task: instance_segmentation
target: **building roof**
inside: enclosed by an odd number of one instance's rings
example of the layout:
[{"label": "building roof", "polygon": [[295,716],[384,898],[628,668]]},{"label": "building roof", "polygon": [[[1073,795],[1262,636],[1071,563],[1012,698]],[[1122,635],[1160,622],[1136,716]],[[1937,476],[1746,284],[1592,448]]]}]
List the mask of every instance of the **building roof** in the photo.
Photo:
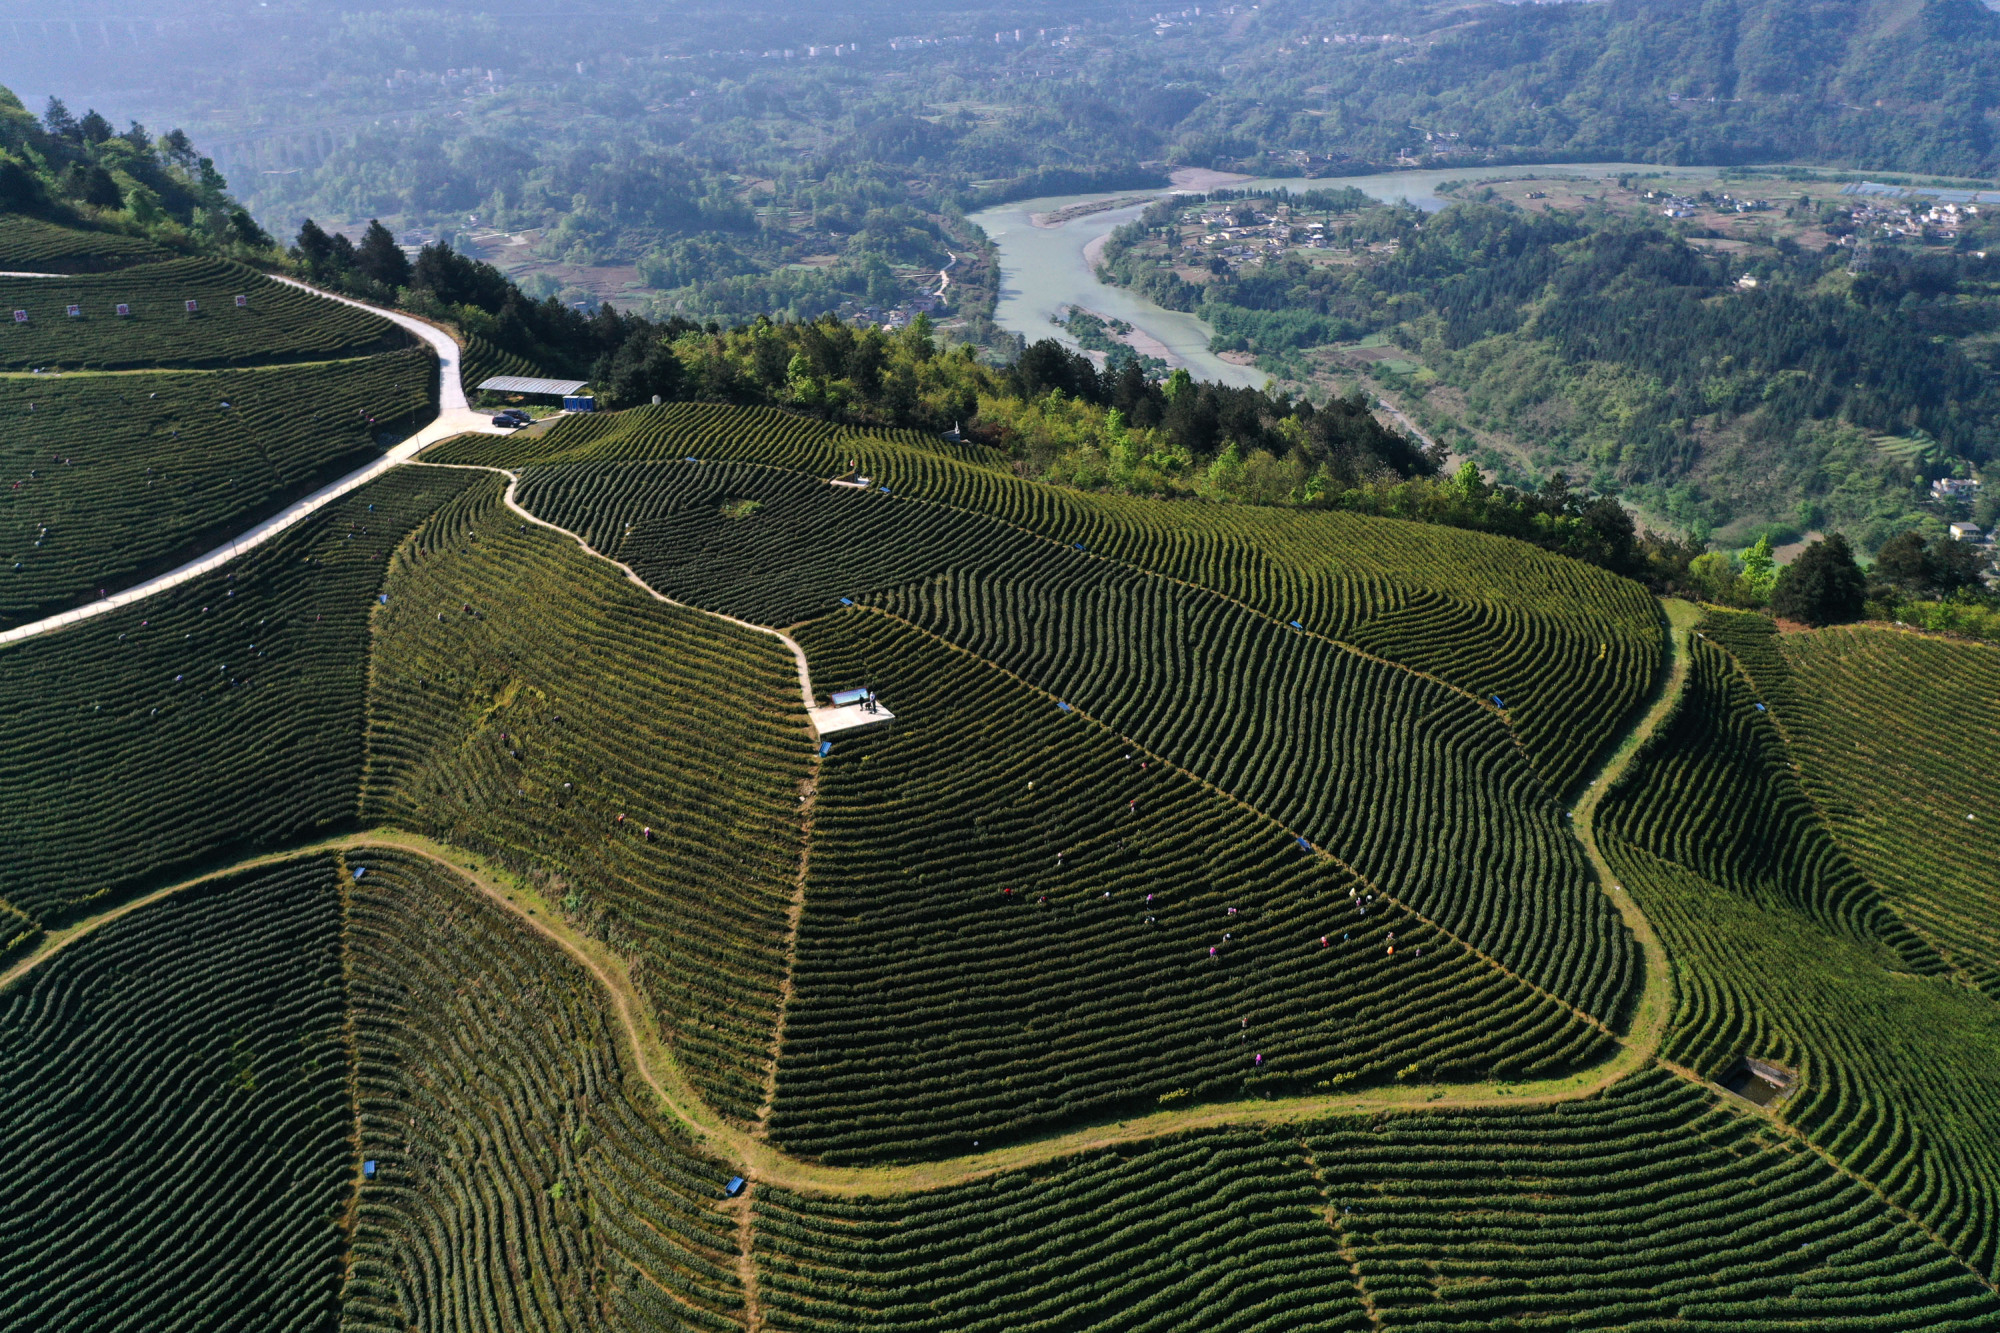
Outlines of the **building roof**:
[{"label": "building roof", "polygon": [[561,396],[573,395],[586,386],[587,381],[560,380],[504,376],[488,378],[476,387],[482,391]]}]

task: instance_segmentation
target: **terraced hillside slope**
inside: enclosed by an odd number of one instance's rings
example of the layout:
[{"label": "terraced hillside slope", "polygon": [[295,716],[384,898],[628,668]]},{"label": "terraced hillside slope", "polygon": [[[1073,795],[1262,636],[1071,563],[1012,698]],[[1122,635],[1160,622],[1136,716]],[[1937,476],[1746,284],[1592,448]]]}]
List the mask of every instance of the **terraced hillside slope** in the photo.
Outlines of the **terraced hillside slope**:
[{"label": "terraced hillside slope", "polygon": [[434,414],[436,365],[428,350],[411,349],[350,361],[236,371],[118,375],[0,376],[0,410],[10,427],[0,439],[0,629],[136,582],[201,552],[381,453],[384,439],[401,439]]},{"label": "terraced hillside slope", "polygon": [[815,670],[828,683],[870,681],[898,710],[892,730],[839,740],[819,779],[811,858],[770,1131],[777,1143],[828,1162],[961,1153],[1055,1126],[1171,1105],[1375,1085],[1545,1076],[1606,1059],[1611,1035],[1331,858],[1302,850],[1284,826],[1204,786],[1190,774],[970,654],[890,617],[849,610],[798,631]]},{"label": "terraced hillside slope", "polygon": [[1985,992],[2000,1000],[2000,806],[1993,800],[1993,776],[2000,763],[2000,724],[1992,705],[2000,696],[2000,654],[1991,647],[1864,625],[1782,635],[1762,616],[1716,616],[1713,631],[1743,665],[1799,766],[1799,779],[1836,841],[1907,923]]},{"label": "terraced hillside slope", "polygon": [[325,1330],[337,1301],[345,1242],[338,1222],[355,1188],[340,894],[334,858],[318,857],[214,881],[142,909],[81,941],[0,995],[0,1152],[14,1184],[0,1206],[0,1326],[8,1329]]},{"label": "terraced hillside slope", "polygon": [[1632,951],[1501,711],[1434,678],[1282,622],[1226,597],[951,506],[841,488],[778,469],[680,464],[554,466],[529,471],[520,486],[524,503],[626,561],[652,585],[690,603],[772,624],[838,607],[843,593],[921,626],[1104,720],[1106,725],[1265,813],[1526,978],[1606,1022],[1616,1022],[1636,983]]},{"label": "terraced hillside slope", "polygon": [[0,444],[0,630],[14,628],[126,589],[204,553],[368,463],[436,417],[442,396],[436,353],[383,314],[316,295],[224,259],[178,257],[130,237],[0,213],[0,274],[54,272],[61,277],[0,277],[0,412],[10,426]]},{"label": "terraced hillside slope", "polygon": [[[1831,837],[1795,775],[1795,761],[1743,668],[1712,636],[1694,642],[1689,682],[1676,715],[1606,801],[1600,836],[1605,852],[1682,966],[1681,1004],[1662,1056],[1720,1080],[1748,1056],[1794,1072],[1800,1087],[1773,1107],[1780,1119],[1906,1209],[1990,1281],[2000,1257],[2000,1070],[2000,1005],[1952,976],[1935,950],[1905,926]],[[1728,625],[1711,618],[1705,635]]]},{"label": "terraced hillside slope", "polygon": [[837,1201],[772,1190],[759,1196],[756,1256],[766,1328],[824,1333],[849,1330],[1198,1329],[1791,1328],[1986,1329],[2000,1316],[2000,1300],[1914,1224],[1886,1213],[1868,1189],[1665,1071],[1651,1071],[1586,1100],[1554,1107],[1418,1113],[1324,1120],[1288,1133],[1213,1132],[1057,1161],[1046,1167],[914,1196]]},{"label": "terraced hillside slope", "polygon": [[560,425],[543,436],[457,442],[435,455],[440,460],[506,466],[644,460],[748,461],[822,478],[857,470],[897,496],[928,499],[994,517],[1042,537],[1212,589],[1284,622],[1297,618],[1315,631],[1356,642],[1442,677],[1480,698],[1500,697],[1543,783],[1558,796],[1572,788],[1651,688],[1664,634],[1657,608],[1638,586],[1592,567],[1482,534],[1340,514],[1160,502],[1083,493],[1017,480],[985,453],[919,437],[840,432],[808,422],[709,406],[671,405]]},{"label": "terraced hillside slope", "polygon": [[670,1330],[737,1328],[743,1302],[735,1262],[735,1224],[716,1206],[727,1167],[699,1153],[655,1110],[651,1094],[624,1063],[592,977],[523,922],[435,864],[390,848],[349,851],[347,951],[359,1142],[349,1150],[376,1164],[351,1214],[338,1326],[344,1331],[425,1329]]},{"label": "terraced hillside slope", "polygon": [[633,959],[639,985],[671,1028],[671,1044],[708,1100],[730,1114],[753,1118],[762,1099],[783,974],[786,921],[801,861],[800,794],[810,774],[802,702],[791,656],[774,640],[653,599],[562,536],[526,523],[502,505],[499,479],[457,469],[413,468],[419,474],[475,483],[415,529],[394,556],[387,578],[388,603],[375,609],[363,819],[409,827],[488,854],[539,884],[590,932]]},{"label": "terraced hillside slope", "polygon": [[[10,729],[0,752],[1,936],[16,958],[0,987],[0,1135],[31,1186],[1,1211],[0,1328],[605,1329],[1996,1328],[1993,1001],[1844,847],[1788,750],[1791,718],[1711,636],[1670,651],[1660,608],[1635,587],[1522,545],[1391,521],[1106,499],[1017,482],[990,457],[913,437],[863,437],[774,413],[676,406],[450,445],[359,490],[203,580],[0,650]],[[877,687],[896,721],[817,746],[806,708],[850,685]],[[1713,1086],[1748,1055],[1790,1067],[1794,1089],[1763,1111]],[[870,489],[826,484],[858,462]]]},{"label": "terraced hillside slope", "polygon": [[[83,369],[214,368],[342,358],[410,347],[414,341],[406,332],[376,314],[273,281],[242,265],[216,258],[187,258],[127,267],[111,272],[60,277],[0,279],[0,301],[10,313],[0,325],[0,369]],[[25,312],[26,321],[13,319],[12,311]]]},{"label": "terraced hillside slope", "polygon": [[29,272],[63,274],[99,273],[140,264],[163,262],[174,257],[172,253],[152,241],[105,231],[89,231],[15,213],[0,213],[0,272]]},{"label": "terraced hillside slope", "polygon": [[406,468],[353,493],[225,569],[144,602],[49,635],[0,647],[0,706],[10,721],[0,741],[0,837],[10,850],[0,869],[0,900],[29,930],[68,922],[202,867],[352,826],[357,816],[371,647],[370,613],[382,591],[389,555],[417,523],[477,477],[447,470]]}]

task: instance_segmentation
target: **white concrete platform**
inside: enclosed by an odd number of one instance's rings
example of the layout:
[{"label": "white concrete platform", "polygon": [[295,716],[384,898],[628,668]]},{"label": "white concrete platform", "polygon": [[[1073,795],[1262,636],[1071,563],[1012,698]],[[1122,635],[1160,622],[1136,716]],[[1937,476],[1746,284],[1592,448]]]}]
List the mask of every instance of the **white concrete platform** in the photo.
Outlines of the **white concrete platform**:
[{"label": "white concrete platform", "polygon": [[858,704],[841,707],[815,707],[809,710],[809,719],[817,739],[824,740],[834,735],[886,724],[894,720],[894,714],[878,703],[875,712],[868,712]]}]

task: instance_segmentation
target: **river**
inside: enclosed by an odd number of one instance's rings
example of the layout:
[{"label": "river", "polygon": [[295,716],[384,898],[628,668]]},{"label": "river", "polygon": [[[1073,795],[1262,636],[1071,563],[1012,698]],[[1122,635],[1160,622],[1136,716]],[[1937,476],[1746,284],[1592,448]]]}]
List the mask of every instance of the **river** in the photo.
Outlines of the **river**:
[{"label": "river", "polygon": [[[970,215],[997,246],[1001,284],[995,322],[1031,341],[1053,336],[1073,346],[1075,341],[1051,322],[1061,308],[1074,305],[1126,321],[1158,346],[1157,351],[1171,366],[1184,366],[1197,377],[1250,388],[1263,384],[1267,375],[1254,367],[1234,364],[1209,351],[1211,327],[1192,314],[1167,310],[1125,288],[1099,282],[1086,255],[1087,247],[1145,210],[1145,202],[1077,217],[1055,227],[1035,227],[1030,217],[1096,201],[1134,198],[1145,191],[1126,190],[1015,201]],[[1384,202],[1409,202],[1433,212],[1445,204],[1435,191],[1442,182],[1535,174],[1614,175],[1623,172],[1711,176],[1715,168],[1668,168],[1656,164],[1603,163],[1498,166],[1400,172],[1356,177],[1255,179],[1227,182],[1214,187],[1236,190],[1292,190],[1356,188]],[[1161,187],[1148,200],[1177,192]]]}]

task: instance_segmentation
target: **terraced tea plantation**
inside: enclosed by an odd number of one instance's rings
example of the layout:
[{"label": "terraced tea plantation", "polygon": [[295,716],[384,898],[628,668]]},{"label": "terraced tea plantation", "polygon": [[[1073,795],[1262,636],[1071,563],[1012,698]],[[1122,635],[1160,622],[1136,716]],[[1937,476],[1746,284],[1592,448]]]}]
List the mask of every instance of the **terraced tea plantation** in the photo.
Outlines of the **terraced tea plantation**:
[{"label": "terraced tea plantation", "polygon": [[[899,1330],[2000,1329],[2000,965],[1987,799],[2000,654],[1877,629],[1777,637],[1762,618],[1709,614],[1685,644],[1640,586],[1519,543],[1387,519],[1090,495],[1019,480],[997,453],[760,410],[679,403],[446,442],[188,583],[0,648],[0,1031],[0,1329],[504,1333]],[[71,276],[0,281],[27,324],[0,324],[2,626],[170,567],[372,458],[434,409],[433,360],[386,321],[211,259],[169,259],[138,242],[0,217],[0,264]],[[475,341],[469,374],[530,369]]]},{"label": "terraced tea plantation", "polygon": [[9,423],[0,440],[0,628],[94,599],[199,554],[379,454],[385,441],[401,440],[434,414],[436,362],[428,350],[411,349],[352,361],[207,373],[0,377],[0,417]]},{"label": "terraced tea plantation", "polygon": [[67,369],[210,368],[343,358],[415,345],[411,335],[378,315],[276,282],[231,261],[191,257],[135,266],[111,272],[48,279],[0,277],[0,369]]},{"label": "terraced tea plantation", "polygon": [[1773,718],[1800,765],[1799,778],[1837,843],[1911,926],[1971,981],[2000,999],[2000,895],[1994,891],[2000,858],[2000,806],[1993,798],[1992,757],[2000,754],[2000,723],[1991,706],[2000,695],[2000,653],[1984,645],[1874,628],[1846,627],[1778,637],[1758,618],[1745,617],[1727,640],[1772,708]]},{"label": "terraced tea plantation", "polygon": [[527,524],[501,506],[498,479],[452,469],[411,469],[425,476],[476,483],[415,530],[395,558],[377,614],[362,818],[420,830],[490,855],[542,885],[582,927],[625,953],[703,1095],[728,1112],[750,1118],[762,1100],[783,968],[785,917],[800,866],[799,794],[811,768],[791,655],[775,640],[655,601],[560,535]]},{"label": "terraced tea plantation", "polygon": [[10,1329],[150,1328],[255,1331],[325,1329],[337,1298],[345,1244],[336,1220],[354,1190],[340,890],[334,858],[318,857],[220,879],[149,906],[98,931],[0,995],[0,1138],[16,1187],[0,1203],[0,1324]]},{"label": "terraced tea plantation", "polygon": [[163,262],[174,257],[173,253],[150,241],[107,231],[87,231],[17,214],[0,213],[0,272],[29,272],[62,274],[99,273],[140,264]]},{"label": "terraced tea plantation", "polygon": [[396,1330],[428,1326],[626,1330],[735,1327],[742,1311],[733,1222],[714,1206],[729,1169],[698,1152],[653,1110],[651,1093],[630,1074],[591,976],[523,923],[432,862],[369,848],[349,854],[347,937],[360,1155],[375,1166],[360,1182],[341,1301],[340,1328]]},{"label": "terraced tea plantation", "polygon": [[1948,977],[1944,958],[1898,920],[1836,843],[1798,783],[1782,736],[1738,661],[1716,643],[1742,640],[1746,626],[1711,616],[1694,648],[1689,682],[1677,715],[1606,803],[1604,845],[1611,863],[1686,969],[1680,1005],[1662,1055],[1713,1079],[1726,1079],[1747,1056],[1792,1072],[1799,1085],[1773,1107],[1784,1121],[1921,1221],[1989,1281],[2000,1264],[2000,1071],[2000,1014],[1990,996]]},{"label": "terraced tea plantation", "polygon": [[1302,851],[1287,830],[1201,785],[1189,775],[973,657],[887,617],[849,612],[813,626],[800,640],[829,681],[872,681],[899,709],[895,730],[840,743],[823,772],[772,1130],[777,1142],[829,1161],[952,1153],[1078,1119],[1193,1101],[1406,1081],[1532,1078],[1598,1062],[1610,1053],[1610,1035],[1327,858]]},{"label": "terraced tea plantation", "polygon": [[790,1330],[999,1330],[1045,1326],[1131,1330],[1584,1327],[1987,1329],[2000,1314],[1994,1294],[1913,1224],[1884,1214],[1866,1189],[1663,1071],[1561,1107],[1336,1118],[1290,1132],[1193,1134],[1141,1149],[1082,1154],[1047,1168],[908,1197],[845,1201],[774,1192],[760,1199],[757,1259],[770,1326]]},{"label": "terraced tea plantation", "polygon": [[10,851],[0,872],[0,901],[38,924],[57,925],[199,868],[353,826],[359,805],[371,624],[391,553],[413,527],[477,476],[439,469],[403,469],[347,496],[228,567],[147,601],[55,633],[0,647],[0,703],[9,719],[0,764],[0,834]]}]

